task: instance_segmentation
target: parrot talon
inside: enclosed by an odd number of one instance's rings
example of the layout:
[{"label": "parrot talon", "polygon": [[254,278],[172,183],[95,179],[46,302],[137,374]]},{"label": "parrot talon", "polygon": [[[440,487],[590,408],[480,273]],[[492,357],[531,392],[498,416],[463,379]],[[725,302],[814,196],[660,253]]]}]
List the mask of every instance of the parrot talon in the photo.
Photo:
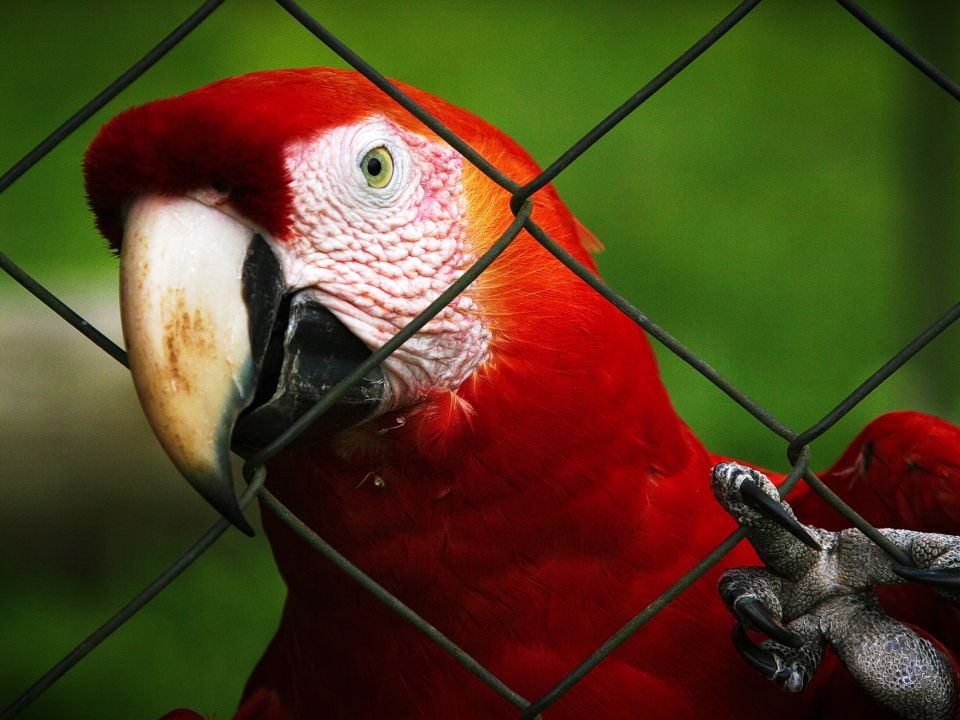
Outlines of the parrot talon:
[{"label": "parrot talon", "polygon": [[784,509],[781,504],[765,493],[756,483],[749,479],[745,479],[740,483],[739,490],[743,502],[783,528],[811,549],[819,551],[823,548],[797,520]]},{"label": "parrot talon", "polygon": [[762,674],[765,678],[772,679],[776,675],[778,668],[775,657],[772,653],[754,643],[748,636],[742,623],[736,623],[732,635],[732,641],[737,652],[748,664]]},{"label": "parrot talon", "polygon": [[790,670],[783,667],[776,654],[752,641],[747,634],[742,623],[738,623],[733,630],[732,637],[734,646],[740,656],[752,667],[766,678],[782,685],[790,680],[793,674]]},{"label": "parrot talon", "polygon": [[746,621],[755,629],[766,634],[772,639],[781,644],[793,648],[799,648],[805,643],[801,636],[786,628],[777,621],[772,614],[757,598],[745,596],[737,599],[734,605],[735,610],[742,620]]},{"label": "parrot talon", "polygon": [[906,580],[950,590],[960,589],[960,569],[920,568],[898,565],[893,565],[891,569],[899,576]]}]

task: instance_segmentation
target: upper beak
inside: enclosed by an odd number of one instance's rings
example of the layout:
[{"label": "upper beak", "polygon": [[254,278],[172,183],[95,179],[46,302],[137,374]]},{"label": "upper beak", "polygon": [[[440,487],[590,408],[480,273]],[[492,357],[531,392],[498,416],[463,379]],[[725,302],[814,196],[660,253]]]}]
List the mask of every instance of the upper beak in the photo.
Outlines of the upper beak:
[{"label": "upper beak", "polygon": [[[266,242],[246,226],[221,211],[190,198],[147,195],[135,200],[128,210],[121,256],[121,319],[134,383],[146,416],[164,448],[182,474],[226,518],[247,534],[254,534],[234,495],[229,450],[233,441],[252,449],[269,443],[370,353],[308,290],[296,292],[285,284],[278,260]],[[378,411],[385,395],[382,372],[378,368],[322,417],[322,429],[327,435],[367,419]],[[236,434],[233,429],[244,410],[244,421]],[[324,332],[319,340],[313,335],[318,326]]]}]

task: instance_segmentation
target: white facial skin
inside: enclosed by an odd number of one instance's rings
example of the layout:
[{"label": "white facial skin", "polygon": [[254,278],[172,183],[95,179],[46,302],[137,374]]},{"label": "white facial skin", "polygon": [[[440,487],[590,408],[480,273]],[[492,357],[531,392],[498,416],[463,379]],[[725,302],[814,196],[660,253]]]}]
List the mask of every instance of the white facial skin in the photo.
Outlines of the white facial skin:
[{"label": "white facial skin", "polygon": [[[332,128],[315,139],[288,147],[285,159],[293,190],[292,237],[283,243],[274,243],[289,287],[316,289],[321,302],[371,349],[377,349],[400,330],[464,272],[475,258],[466,242],[465,201],[461,185],[462,159],[453,149],[403,129],[384,119],[374,117],[356,124]],[[434,388],[457,389],[487,357],[490,334],[468,289],[383,363],[388,389],[383,410],[412,405]],[[367,152],[384,147],[393,160],[393,174],[383,187],[373,187],[362,170]]]}]

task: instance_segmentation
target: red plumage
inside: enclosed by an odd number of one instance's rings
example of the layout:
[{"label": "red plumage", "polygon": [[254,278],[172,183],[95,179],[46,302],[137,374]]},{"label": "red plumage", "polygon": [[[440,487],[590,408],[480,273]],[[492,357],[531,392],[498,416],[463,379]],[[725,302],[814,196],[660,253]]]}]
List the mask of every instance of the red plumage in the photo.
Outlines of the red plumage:
[{"label": "red plumage", "polygon": [[[490,359],[456,392],[442,390],[414,409],[390,413],[326,444],[298,444],[269,463],[269,488],[315,531],[528,699],[542,695],[733,530],[734,523],[713,500],[709,485],[711,467],[721,459],[709,453],[675,413],[643,331],[553,259],[524,233],[478,282],[474,293],[492,333]],[[85,165],[90,201],[104,235],[119,249],[123,206],[140,191],[180,193],[207,186],[229,186],[234,208],[282,240],[287,236],[290,194],[280,152],[287,143],[375,112],[421,134],[432,135],[360,76],[350,72],[318,69],[268,72],[222,81],[192,93],[129,110],[108,124],[93,143]],[[242,718],[514,718],[519,713],[361,588],[314,553],[279,520],[265,512],[264,525],[289,593],[279,631],[249,681]],[[805,693],[791,696],[764,682],[737,657],[728,640],[732,622],[716,593],[717,569],[705,576],[545,713],[552,720],[702,717],[883,717],[883,713],[829,660]],[[958,428],[923,415],[884,416],[863,432],[825,478],[874,524],[953,532],[957,531]],[[475,116],[413,88],[401,87],[514,180],[524,183],[539,170],[513,141]],[[507,194],[475,169],[465,168],[471,241],[479,254],[511,221]],[[552,237],[593,269],[582,230],[552,188],[536,194],[534,218]],[[810,493],[794,502],[805,523],[838,524]],[[741,544],[723,566],[757,564],[753,552]]]}]

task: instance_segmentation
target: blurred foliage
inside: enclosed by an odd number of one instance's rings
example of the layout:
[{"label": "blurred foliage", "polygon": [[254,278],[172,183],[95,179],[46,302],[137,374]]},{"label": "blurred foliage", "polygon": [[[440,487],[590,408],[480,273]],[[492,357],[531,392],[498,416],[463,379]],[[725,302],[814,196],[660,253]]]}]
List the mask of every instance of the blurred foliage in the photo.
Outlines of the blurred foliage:
[{"label": "blurred foliage", "polygon": [[[819,418],[960,295],[955,193],[960,107],[834,4],[768,1],[556,180],[556,185],[576,215],[606,244],[600,268],[615,288],[791,426],[800,430]],[[672,2],[532,3],[361,2],[329,5],[313,0],[303,5],[376,68],[472,110],[504,129],[545,165],[721,19],[734,2]],[[22,716],[26,717],[150,718],[183,703],[228,717],[244,680],[276,623],[283,594],[264,543],[227,540]],[[175,50],[7,192],[0,203],[1,249],[67,299],[93,282],[113,282],[115,263],[92,228],[79,171],[83,151],[101,123],[124,107],[189,89],[224,76],[265,68],[343,64],[272,2],[231,0]],[[204,527],[201,517],[153,516],[142,491],[124,503],[121,483],[107,508],[91,509],[99,539],[67,534],[55,520],[71,510],[59,496],[44,497],[43,508],[0,560],[7,581],[0,597],[5,646],[0,668],[0,703],[11,698],[175,556]],[[37,0],[0,6],[0,167],[8,167],[192,11],[198,0],[151,2]],[[956,327],[813,446],[816,466],[826,465],[869,417],[896,408],[924,409],[958,419],[956,383],[942,371],[960,348]],[[662,353],[666,381],[682,414],[712,448],[783,468],[783,444],[689,368]],[[952,76],[960,77],[960,60],[954,46],[956,13],[947,2],[877,2],[866,6]],[[32,547],[35,537],[58,537],[76,563],[40,562]],[[120,431],[81,425],[60,429],[80,449],[90,433]],[[46,454],[39,450],[32,461],[42,476]],[[23,363],[23,378],[38,372],[33,363]],[[0,413],[3,425],[21,421]]]}]

